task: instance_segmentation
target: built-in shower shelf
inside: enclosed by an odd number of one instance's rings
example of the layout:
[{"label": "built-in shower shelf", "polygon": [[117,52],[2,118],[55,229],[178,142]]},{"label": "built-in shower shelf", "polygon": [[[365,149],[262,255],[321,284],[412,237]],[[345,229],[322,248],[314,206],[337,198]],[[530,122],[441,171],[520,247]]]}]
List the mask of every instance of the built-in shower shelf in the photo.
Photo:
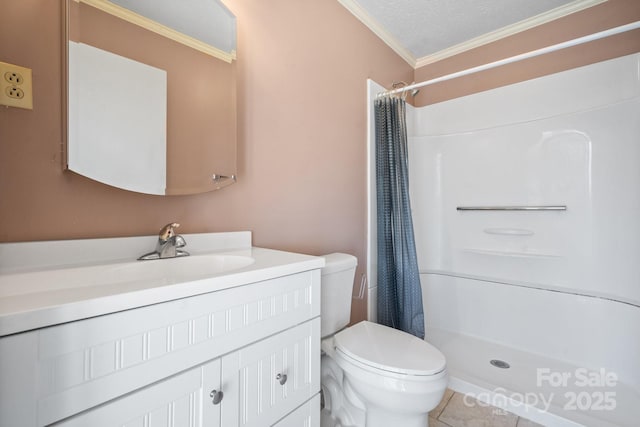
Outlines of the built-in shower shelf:
[{"label": "built-in shower shelf", "polygon": [[564,255],[531,252],[502,251],[500,251],[486,249],[468,248],[464,248],[460,251],[475,254],[505,257],[526,258],[530,258],[555,259],[564,258]]},{"label": "built-in shower shelf", "polygon": [[497,235],[516,236],[531,236],[535,234],[535,232],[531,230],[524,229],[510,228],[487,228],[482,231],[487,234]]}]

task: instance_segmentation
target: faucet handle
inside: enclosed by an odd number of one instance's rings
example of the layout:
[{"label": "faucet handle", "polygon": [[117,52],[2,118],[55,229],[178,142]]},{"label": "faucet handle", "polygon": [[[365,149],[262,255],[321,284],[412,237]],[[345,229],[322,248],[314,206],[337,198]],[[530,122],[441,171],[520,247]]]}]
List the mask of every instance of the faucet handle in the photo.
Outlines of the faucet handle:
[{"label": "faucet handle", "polygon": [[173,222],[175,223],[170,223],[164,226],[160,231],[159,235],[159,239],[162,241],[166,241],[170,239],[172,237],[176,235],[174,229],[179,227],[181,225],[178,223]]},{"label": "faucet handle", "polygon": [[175,238],[175,245],[177,248],[181,248],[185,246],[186,246],[186,242],[184,238],[180,235],[176,235]]}]

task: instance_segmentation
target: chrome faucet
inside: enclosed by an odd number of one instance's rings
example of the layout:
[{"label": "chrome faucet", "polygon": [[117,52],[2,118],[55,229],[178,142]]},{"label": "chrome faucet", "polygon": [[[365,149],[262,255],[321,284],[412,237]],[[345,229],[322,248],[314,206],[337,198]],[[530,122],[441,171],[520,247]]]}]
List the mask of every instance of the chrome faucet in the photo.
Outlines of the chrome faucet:
[{"label": "chrome faucet", "polygon": [[160,231],[155,250],[139,257],[138,260],[148,260],[170,258],[186,256],[190,256],[188,252],[181,249],[186,245],[186,241],[182,236],[175,233],[175,228],[177,228],[181,225],[178,223],[170,223],[163,227]]}]

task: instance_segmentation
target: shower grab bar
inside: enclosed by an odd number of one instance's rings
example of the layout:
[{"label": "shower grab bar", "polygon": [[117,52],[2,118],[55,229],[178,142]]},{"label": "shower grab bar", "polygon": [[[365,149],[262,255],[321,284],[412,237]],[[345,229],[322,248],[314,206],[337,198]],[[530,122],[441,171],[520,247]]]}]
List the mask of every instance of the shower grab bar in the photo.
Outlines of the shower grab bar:
[{"label": "shower grab bar", "polygon": [[567,211],[567,205],[552,205],[550,206],[458,206],[455,210],[462,211]]}]

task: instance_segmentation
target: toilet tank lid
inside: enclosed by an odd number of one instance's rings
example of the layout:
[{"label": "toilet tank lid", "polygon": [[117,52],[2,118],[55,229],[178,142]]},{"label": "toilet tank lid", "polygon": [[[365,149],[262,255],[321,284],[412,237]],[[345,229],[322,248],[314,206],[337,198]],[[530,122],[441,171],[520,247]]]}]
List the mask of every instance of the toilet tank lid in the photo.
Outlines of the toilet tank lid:
[{"label": "toilet tank lid", "polygon": [[327,274],[335,273],[357,267],[357,258],[351,255],[343,253],[331,253],[333,254],[324,255],[323,257],[325,260],[325,266],[322,270],[322,275]]}]

